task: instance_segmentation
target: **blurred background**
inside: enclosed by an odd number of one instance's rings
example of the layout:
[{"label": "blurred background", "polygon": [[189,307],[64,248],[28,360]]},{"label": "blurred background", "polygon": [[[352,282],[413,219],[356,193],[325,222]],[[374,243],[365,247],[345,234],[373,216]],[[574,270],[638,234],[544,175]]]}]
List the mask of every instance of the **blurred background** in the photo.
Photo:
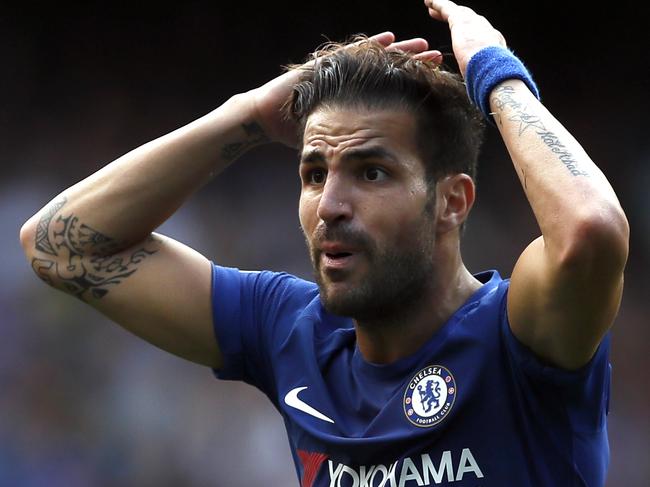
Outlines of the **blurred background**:
[{"label": "blurred background", "polygon": [[[177,2],[167,5],[121,7],[112,2],[93,2],[67,7],[65,2],[43,7],[28,3],[0,6],[0,279],[0,486],[207,486],[298,485],[281,419],[259,392],[246,385],[215,381],[210,370],[180,360],[145,344],[79,302],[45,286],[33,274],[20,249],[18,235],[21,224],[58,193],[129,150],[209,112],[235,93],[251,89],[280,73],[280,65],[298,61],[326,39],[341,40],[356,32],[371,34],[390,29],[401,39],[421,35],[446,52],[451,50],[447,27],[430,20],[420,0],[299,2]],[[649,290],[646,282],[650,241],[650,144],[648,116],[650,105],[650,36],[646,24],[648,5],[629,7],[622,1],[603,9],[584,1],[547,4],[501,1],[469,3],[489,18],[533,72],[545,103],[572,132],[610,179],[631,221],[632,239],[623,304],[613,332],[613,394],[609,419],[612,457],[608,486],[650,486]],[[297,155],[287,148],[269,146],[253,150],[195,196],[159,230],[186,243],[220,264],[249,269],[285,270],[307,278],[312,277],[297,218]],[[473,273],[493,267],[508,277],[518,255],[539,232],[496,130],[490,128],[479,171],[478,200],[463,243],[466,262]]]}]

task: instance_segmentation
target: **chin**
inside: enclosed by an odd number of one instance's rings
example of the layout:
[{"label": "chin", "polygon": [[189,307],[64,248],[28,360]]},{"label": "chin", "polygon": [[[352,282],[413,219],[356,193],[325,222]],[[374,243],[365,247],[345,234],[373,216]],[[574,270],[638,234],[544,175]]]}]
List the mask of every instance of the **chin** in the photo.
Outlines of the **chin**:
[{"label": "chin", "polygon": [[343,316],[350,316],[349,313],[353,307],[351,302],[351,287],[348,283],[340,282],[324,282],[320,279],[318,283],[319,287],[320,299],[325,309],[330,313]]},{"label": "chin", "polygon": [[336,282],[323,285],[319,285],[321,301],[327,312],[335,315],[357,319],[364,319],[376,314],[377,307],[375,299],[363,292],[362,286],[346,282]]},{"label": "chin", "polygon": [[319,288],[321,299],[323,303],[333,307],[339,308],[346,300],[350,293],[351,288],[349,284],[342,282],[328,282],[323,284],[319,283]]}]

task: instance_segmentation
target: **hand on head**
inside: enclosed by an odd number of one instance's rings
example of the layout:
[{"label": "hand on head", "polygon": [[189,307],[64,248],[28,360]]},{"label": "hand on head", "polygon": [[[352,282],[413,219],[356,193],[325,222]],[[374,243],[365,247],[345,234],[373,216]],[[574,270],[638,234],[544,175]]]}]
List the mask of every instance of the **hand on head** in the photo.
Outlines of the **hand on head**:
[{"label": "hand on head", "polygon": [[[300,77],[301,69],[292,69],[262,86],[250,91],[246,95],[250,101],[253,117],[260,126],[270,141],[279,142],[289,146],[296,146],[296,128],[284,118],[281,109],[290,95],[293,88]],[[442,60],[442,53],[438,50],[429,50],[428,42],[424,39],[418,38],[396,41],[393,33],[387,31],[370,37],[369,39],[377,42],[389,50],[399,50],[412,53],[416,59],[431,61],[439,64]],[[309,67],[315,60],[311,60],[302,66]]]},{"label": "hand on head", "polygon": [[[463,76],[471,56],[484,47],[496,45],[505,46],[505,38],[485,18],[477,14],[471,9],[447,0],[425,0],[430,16],[435,19],[449,23],[451,32],[453,51]],[[293,69],[247,94],[254,119],[271,141],[276,141],[291,146],[296,146],[296,128],[283,117],[281,108],[289,97],[294,86],[300,77],[300,69]],[[427,40],[419,38],[397,41],[393,32],[384,32],[369,37],[389,50],[400,50],[411,53],[415,58],[441,64],[442,56],[441,51],[429,49]],[[303,66],[309,66],[313,60]]]},{"label": "hand on head", "polygon": [[439,64],[442,58],[442,53],[438,50],[429,50],[428,42],[424,39],[420,38],[414,38],[396,42],[394,34],[391,32],[385,32],[370,37],[371,40],[375,40],[381,44],[388,50],[399,50],[414,54],[414,57],[421,60],[427,60],[435,62]]},{"label": "hand on head", "polygon": [[471,9],[457,4],[449,0],[424,0],[424,4],[428,9],[429,15],[434,19],[448,23],[451,33],[453,51],[463,77],[468,63],[473,54],[485,47],[492,46],[499,46],[506,47],[506,41],[502,34],[490,24],[488,20]]}]

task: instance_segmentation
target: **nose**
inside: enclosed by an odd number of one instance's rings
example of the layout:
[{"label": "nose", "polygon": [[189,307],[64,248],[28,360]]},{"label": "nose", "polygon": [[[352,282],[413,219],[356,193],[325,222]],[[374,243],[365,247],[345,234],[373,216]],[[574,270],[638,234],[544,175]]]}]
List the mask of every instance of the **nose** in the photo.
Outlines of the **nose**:
[{"label": "nose", "polygon": [[341,176],[330,172],[324,185],[320,198],[317,210],[318,217],[325,223],[334,223],[338,221],[348,220],[352,218],[351,190]]}]

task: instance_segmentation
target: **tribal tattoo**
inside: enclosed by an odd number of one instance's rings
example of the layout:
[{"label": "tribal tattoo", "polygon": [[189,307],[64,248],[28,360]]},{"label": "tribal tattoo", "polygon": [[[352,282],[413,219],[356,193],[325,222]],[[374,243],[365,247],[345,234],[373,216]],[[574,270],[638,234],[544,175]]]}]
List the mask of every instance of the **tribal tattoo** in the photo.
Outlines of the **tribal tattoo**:
[{"label": "tribal tattoo", "polygon": [[520,123],[518,132],[520,136],[528,129],[534,130],[541,140],[558,158],[567,169],[574,176],[589,176],[588,172],[582,170],[576,158],[560,140],[556,134],[546,128],[542,121],[540,116],[526,112],[526,106],[512,97],[515,91],[513,87],[508,85],[502,85],[495,90],[495,106],[500,112],[506,108],[510,108],[514,113],[509,116],[507,120]]},{"label": "tribal tattoo", "polygon": [[100,299],[108,293],[110,287],[117,285],[137,271],[138,264],[158,251],[160,240],[151,235],[141,245],[120,251],[124,245],[83,223],[74,214],[64,215],[61,212],[68,200],[64,197],[49,206],[39,220],[36,231],[35,249],[47,255],[32,258],[32,269],[44,281],[86,302],[89,298]]},{"label": "tribal tattoo", "polygon": [[255,122],[253,122],[246,124],[241,124],[246,137],[243,141],[230,143],[226,145],[222,148],[222,157],[227,161],[231,161],[242,155],[247,150],[258,144],[266,142],[269,140],[260,125]]},{"label": "tribal tattoo", "polygon": [[57,255],[56,252],[49,239],[48,232],[50,223],[53,217],[65,204],[67,200],[64,196],[60,201],[54,203],[48,207],[44,214],[40,219],[37,226],[35,245],[36,249],[51,255]]}]

